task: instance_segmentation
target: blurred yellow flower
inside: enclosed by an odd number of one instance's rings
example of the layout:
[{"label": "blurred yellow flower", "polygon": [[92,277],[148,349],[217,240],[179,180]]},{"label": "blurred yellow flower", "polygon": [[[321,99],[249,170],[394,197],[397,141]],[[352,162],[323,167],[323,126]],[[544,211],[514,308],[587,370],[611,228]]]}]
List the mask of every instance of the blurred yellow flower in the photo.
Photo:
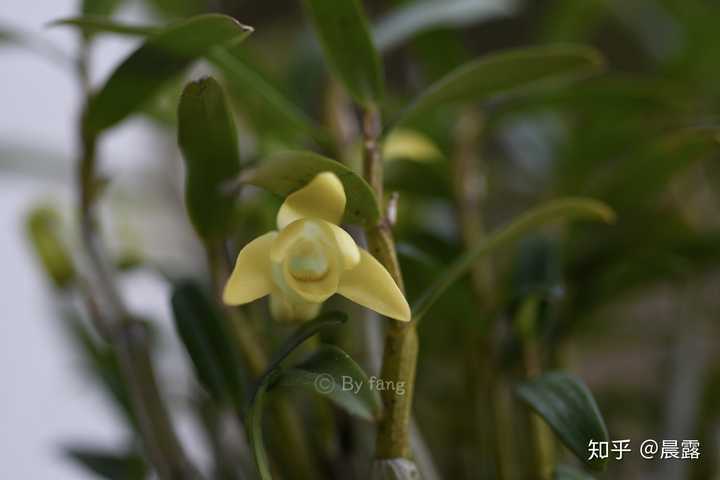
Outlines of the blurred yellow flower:
[{"label": "blurred yellow flower", "polygon": [[270,294],[271,312],[276,319],[283,321],[302,321],[311,319],[317,315],[323,302],[336,293],[388,317],[409,322],[411,315],[409,306],[401,291],[385,268],[367,251],[358,247],[350,235],[338,225],[345,211],[346,197],[343,185],[336,175],[330,172],[324,172],[319,174],[305,187],[289,195],[279,210],[277,217],[278,230],[267,233],[250,242],[240,251],[233,271],[224,289],[223,300],[228,305],[245,304]]}]

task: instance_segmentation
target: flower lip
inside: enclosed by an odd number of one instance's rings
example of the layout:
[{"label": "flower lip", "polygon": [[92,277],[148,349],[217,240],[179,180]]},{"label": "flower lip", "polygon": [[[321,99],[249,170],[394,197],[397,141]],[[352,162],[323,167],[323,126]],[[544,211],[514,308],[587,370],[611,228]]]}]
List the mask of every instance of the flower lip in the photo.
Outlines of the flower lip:
[{"label": "flower lip", "polygon": [[322,246],[316,241],[300,238],[290,248],[287,259],[289,272],[297,281],[318,281],[323,279],[328,273],[330,265],[326,254]]}]

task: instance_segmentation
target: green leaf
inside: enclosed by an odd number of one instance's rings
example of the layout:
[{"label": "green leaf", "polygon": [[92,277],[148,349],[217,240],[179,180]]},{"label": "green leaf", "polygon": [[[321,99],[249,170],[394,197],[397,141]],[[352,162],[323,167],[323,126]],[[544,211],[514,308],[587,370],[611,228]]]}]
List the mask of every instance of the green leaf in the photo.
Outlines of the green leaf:
[{"label": "green leaf", "polygon": [[382,66],[380,59],[373,45],[366,18],[359,0],[304,0],[308,13],[312,19],[326,58],[331,68],[357,102],[365,106],[379,101],[383,95],[384,84]]},{"label": "green leaf", "polygon": [[189,216],[198,234],[204,239],[221,237],[227,232],[233,217],[234,203],[233,199],[223,191],[222,185],[237,176],[240,171],[240,162],[237,133],[233,117],[222,89],[214,79],[210,77],[188,84],[183,92],[178,109],[178,142],[186,163],[186,205]]},{"label": "green leaf", "polygon": [[287,357],[300,345],[323,329],[332,326],[341,324],[347,321],[347,315],[339,311],[325,312],[313,320],[304,323],[294,331],[292,335],[285,341],[272,358],[268,371],[278,368]]},{"label": "green leaf", "polygon": [[608,460],[599,458],[588,461],[588,448],[590,441],[604,442],[609,441],[608,434],[603,418],[591,393],[582,381],[570,375],[559,372],[551,372],[518,385],[515,390],[518,397],[548,423],[562,441],[581,461],[585,462],[594,469],[604,469]]},{"label": "green leaf", "polygon": [[64,453],[67,457],[99,477],[111,480],[141,480],[146,478],[147,470],[145,463],[142,457],[136,453],[131,451],[125,452],[116,452],[111,450],[92,447],[69,447],[64,449]]},{"label": "green leaf", "polygon": [[[230,50],[216,46],[206,57],[221,71],[227,80],[241,96],[244,106],[254,110],[249,113],[251,122],[261,116],[269,118],[269,122],[275,131],[281,126],[311,138],[324,145],[328,142],[328,134],[320,128],[299,108],[268,82],[254,69]],[[119,35],[136,36],[148,36],[157,33],[163,29],[150,25],[136,25],[121,23],[106,18],[96,17],[77,17],[55,21],[53,25],[66,25],[78,27],[85,34],[111,33]]]},{"label": "green leaf", "polygon": [[511,0],[447,0],[439,2],[425,0],[405,4],[392,11],[380,20],[373,29],[373,36],[378,49],[382,51],[387,51],[407,41],[416,35],[428,30],[444,27],[450,28],[468,26],[484,20],[488,20],[513,14],[517,8],[516,2]]},{"label": "green leaf", "polygon": [[175,326],[193,364],[197,377],[217,402],[241,404],[243,398],[243,387],[242,370],[231,341],[231,334],[224,318],[210,300],[206,293],[195,283],[187,281],[178,284],[173,288],[171,303],[174,316]]},{"label": "green leaf", "polygon": [[50,23],[50,26],[72,26],[78,28],[83,34],[87,35],[104,34],[111,33],[120,35],[135,36],[147,36],[162,33],[164,28],[151,25],[137,25],[122,23],[106,17],[91,15],[85,15],[80,17],[73,17],[57,20]]},{"label": "green leaf", "polygon": [[271,117],[276,125],[287,125],[288,129],[294,129],[322,143],[327,142],[327,134],[317,127],[308,116],[268,82],[263,79],[261,75],[240,59],[224,49],[217,49],[210,55],[210,59],[216,67],[221,70],[228,82],[246,96],[247,100],[257,104],[263,114]]},{"label": "green leaf", "polygon": [[561,465],[556,468],[553,478],[553,480],[595,480],[592,476],[574,467],[567,465]]},{"label": "green leaf", "polygon": [[87,128],[98,133],[115,125],[140,108],[168,81],[179,74],[195,60],[208,54],[213,47],[238,43],[247,37],[252,29],[239,23],[231,17],[215,14],[209,14],[191,18],[163,29],[149,38],[118,67],[88,105],[85,119]]},{"label": "green leaf", "polygon": [[382,410],[382,403],[377,391],[364,371],[347,353],[334,346],[323,346],[313,353],[306,360],[292,368],[283,371],[271,387],[298,387],[325,396],[330,400],[349,413],[369,421],[373,421],[379,417]]},{"label": "green leaf", "polygon": [[317,174],[328,171],[335,173],[343,184],[347,198],[347,203],[343,221],[347,223],[374,223],[379,219],[380,213],[379,206],[372,189],[363,178],[347,167],[338,162],[311,152],[301,151],[287,151],[274,154],[261,161],[258,167],[242,175],[241,182],[250,184],[260,187],[280,196],[284,197],[308,184]]},{"label": "green leaf", "polygon": [[471,102],[485,102],[524,93],[536,88],[552,86],[583,77],[600,70],[604,62],[599,52],[589,47],[568,45],[534,47],[515,49],[482,57],[458,68],[430,87],[403,112],[395,125],[403,123],[440,106]]},{"label": "green leaf", "polygon": [[502,247],[509,245],[528,233],[550,222],[565,219],[582,218],[610,222],[614,220],[614,215],[611,209],[604,204],[595,200],[579,198],[565,198],[551,201],[532,209],[521,215],[511,223],[486,237],[454,261],[422,295],[413,307],[413,319],[418,323],[446,290],[467,273],[480,258]]}]

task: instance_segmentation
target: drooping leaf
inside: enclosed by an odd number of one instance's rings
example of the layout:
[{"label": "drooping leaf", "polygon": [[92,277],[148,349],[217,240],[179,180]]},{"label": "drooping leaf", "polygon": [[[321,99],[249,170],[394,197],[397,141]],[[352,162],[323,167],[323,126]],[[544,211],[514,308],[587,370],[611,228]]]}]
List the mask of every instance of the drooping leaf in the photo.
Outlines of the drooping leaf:
[{"label": "drooping leaf", "polygon": [[615,218],[611,209],[604,204],[595,200],[579,198],[564,198],[551,201],[530,210],[517,218],[507,226],[487,236],[478,244],[472,247],[451,264],[438,278],[420,297],[413,307],[413,320],[418,321],[428,312],[430,308],[450,286],[467,273],[480,258],[498,249],[514,242],[526,234],[546,224],[557,220],[582,218],[610,222]]},{"label": "drooping leaf", "polygon": [[119,452],[95,447],[69,447],[64,449],[64,454],[73,461],[99,477],[111,480],[142,480],[146,478],[147,468],[143,458],[137,453],[130,451],[123,451]]},{"label": "drooping leaf", "polygon": [[515,49],[482,57],[460,67],[430,87],[405,110],[396,124],[400,124],[442,105],[450,105],[469,102],[486,102],[530,91],[535,88],[551,86],[586,76],[599,70],[603,64],[602,56],[594,49],[582,46],[563,45],[559,46],[544,46]]},{"label": "drooping leaf", "polygon": [[596,458],[589,460],[588,447],[591,441],[604,442],[609,441],[607,429],[603,418],[591,393],[582,381],[570,375],[559,372],[551,372],[518,385],[515,390],[518,397],[546,421],[565,445],[576,455],[578,459],[586,463],[591,467],[599,470],[605,468],[608,459]]},{"label": "drooping leaf", "polygon": [[468,26],[485,20],[512,15],[517,10],[517,2],[513,0],[448,0],[440,2],[428,0],[405,4],[390,12],[377,23],[373,29],[373,36],[378,49],[382,51],[387,51],[407,41],[417,34],[436,28]]},{"label": "drooping leaf", "polygon": [[384,83],[382,65],[371,38],[367,21],[360,0],[303,0],[312,19],[328,63],[334,72],[357,102],[363,105],[378,102],[383,96]]},{"label": "drooping leaf", "polygon": [[282,372],[274,383],[272,387],[298,387],[325,396],[349,413],[369,421],[377,419],[382,411],[382,403],[377,391],[364,371],[347,353],[334,346],[323,346],[313,353],[303,362]]},{"label": "drooping leaf", "polygon": [[234,200],[223,191],[223,184],[236,177],[240,171],[240,162],[237,133],[233,117],[221,86],[213,78],[209,77],[188,84],[183,92],[178,110],[178,142],[186,163],[186,205],[189,216],[198,234],[205,239],[221,237],[226,233],[232,220]]},{"label": "drooping leaf", "polygon": [[284,197],[308,184],[317,174],[327,171],[335,173],[343,184],[347,198],[347,203],[343,222],[354,223],[376,222],[380,214],[378,203],[371,188],[363,178],[342,164],[333,160],[311,152],[301,151],[287,151],[273,154],[259,163],[258,167],[244,174],[240,181],[260,187],[280,196]]},{"label": "drooping leaf", "polygon": [[137,110],[146,102],[169,80],[178,75],[195,60],[205,55],[214,47],[238,43],[248,36],[252,29],[227,16],[215,14],[196,16],[172,25],[151,36],[118,67],[94,97],[88,106],[85,119],[87,128],[99,132],[115,125]]},{"label": "drooping leaf", "polygon": [[554,473],[553,480],[594,480],[594,477],[574,467],[567,465],[561,465],[556,468]]},{"label": "drooping leaf", "polygon": [[178,284],[173,289],[171,301],[176,328],[194,367],[197,377],[217,402],[233,402],[239,405],[242,401],[243,389],[242,369],[231,341],[231,335],[223,317],[202,289],[193,282],[186,281]]}]

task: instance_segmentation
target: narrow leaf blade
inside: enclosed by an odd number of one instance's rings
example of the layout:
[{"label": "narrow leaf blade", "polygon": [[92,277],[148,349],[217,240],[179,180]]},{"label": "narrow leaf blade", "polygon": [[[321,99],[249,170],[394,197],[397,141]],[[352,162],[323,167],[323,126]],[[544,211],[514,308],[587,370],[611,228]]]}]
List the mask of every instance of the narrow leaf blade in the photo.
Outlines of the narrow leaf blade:
[{"label": "narrow leaf blade", "polygon": [[446,76],[430,87],[412,104],[403,112],[397,124],[405,123],[420,114],[441,106],[469,102],[485,102],[515,95],[534,89],[554,85],[583,77],[598,71],[603,66],[603,59],[597,51],[589,47],[568,45],[545,46],[515,49],[479,58],[460,67]]},{"label": "narrow leaf blade", "polygon": [[518,397],[546,421],[566,446],[582,461],[587,463],[591,468],[600,470],[606,467],[607,459],[598,458],[589,461],[588,446],[591,441],[608,442],[608,433],[603,418],[591,393],[582,381],[570,375],[559,372],[551,372],[516,386],[516,393]]},{"label": "narrow leaf blade", "polygon": [[382,51],[387,51],[407,41],[416,35],[425,31],[441,27],[457,27],[468,26],[481,21],[511,15],[517,8],[517,3],[513,0],[448,0],[441,2],[423,1],[406,4],[389,13],[377,23],[373,31],[373,36],[378,49]]},{"label": "narrow leaf blade", "polygon": [[480,258],[498,249],[514,242],[526,234],[550,222],[565,219],[576,219],[581,218],[611,223],[614,219],[614,214],[610,208],[602,203],[591,199],[577,198],[563,198],[548,202],[532,209],[522,215],[505,227],[487,236],[478,244],[474,246],[452,263],[420,297],[412,308],[414,321],[419,322],[444,292],[469,271]]},{"label": "narrow leaf blade", "polygon": [[329,65],[358,103],[365,105],[378,101],[382,98],[384,86],[382,68],[379,56],[373,45],[369,30],[368,23],[359,0],[304,0],[307,10],[312,19]]}]

